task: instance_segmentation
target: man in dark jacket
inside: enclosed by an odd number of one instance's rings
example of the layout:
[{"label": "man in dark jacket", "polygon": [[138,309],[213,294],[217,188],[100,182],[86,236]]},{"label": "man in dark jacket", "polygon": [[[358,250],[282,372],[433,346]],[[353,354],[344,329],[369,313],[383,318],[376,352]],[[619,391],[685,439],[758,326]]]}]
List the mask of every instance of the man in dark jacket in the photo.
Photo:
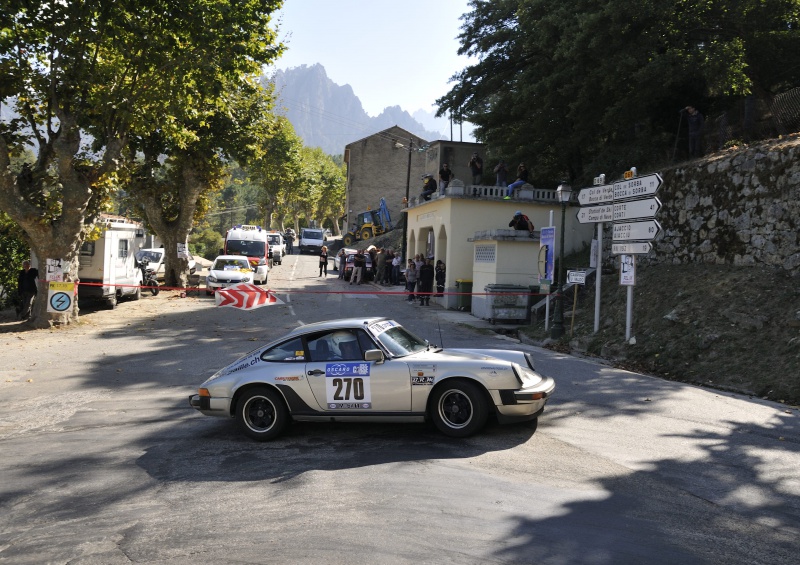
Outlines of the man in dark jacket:
[{"label": "man in dark jacket", "polygon": [[426,174],[422,177],[424,181],[423,190],[420,196],[420,201],[426,201],[430,200],[430,196],[437,191],[437,182],[433,179],[433,175],[429,174]]},{"label": "man in dark jacket", "polygon": [[531,237],[534,235],[534,226],[528,217],[520,211],[516,211],[514,216],[509,223],[509,227],[513,227],[515,230],[528,231]]},{"label": "man in dark jacket", "polygon": [[433,284],[435,276],[435,269],[430,258],[420,266],[418,274],[419,286],[419,291],[420,305],[423,306],[429,305],[431,294],[433,290]]},{"label": "man in dark jacket", "polygon": [[18,275],[18,291],[22,301],[19,315],[19,319],[25,320],[30,317],[31,309],[32,305],[37,293],[37,289],[38,270],[31,267],[30,261],[25,260],[22,265],[22,269]]},{"label": "man in dark jacket", "polygon": [[353,271],[351,275],[350,285],[353,285],[357,278],[357,284],[362,284],[366,262],[366,257],[362,250],[358,250],[353,257]]}]

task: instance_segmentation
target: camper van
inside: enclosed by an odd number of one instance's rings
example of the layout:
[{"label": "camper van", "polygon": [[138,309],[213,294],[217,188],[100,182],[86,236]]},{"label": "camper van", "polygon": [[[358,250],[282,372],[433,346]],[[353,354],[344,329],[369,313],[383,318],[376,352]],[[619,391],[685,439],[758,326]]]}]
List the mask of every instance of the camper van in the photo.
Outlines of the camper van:
[{"label": "camper van", "polygon": [[269,268],[272,267],[272,257],[267,233],[261,226],[251,225],[235,225],[226,233],[225,244],[222,255],[239,255],[246,256],[255,274],[253,280],[259,284],[266,284],[268,277]]},{"label": "camper van", "polygon": [[114,308],[119,298],[128,296],[137,301],[141,295],[142,274],[136,263],[134,253],[144,240],[144,230],[141,224],[117,216],[101,216],[98,224],[104,232],[98,240],[84,242],[80,251],[78,276],[80,280],[78,291],[78,299],[102,299],[109,308]]}]

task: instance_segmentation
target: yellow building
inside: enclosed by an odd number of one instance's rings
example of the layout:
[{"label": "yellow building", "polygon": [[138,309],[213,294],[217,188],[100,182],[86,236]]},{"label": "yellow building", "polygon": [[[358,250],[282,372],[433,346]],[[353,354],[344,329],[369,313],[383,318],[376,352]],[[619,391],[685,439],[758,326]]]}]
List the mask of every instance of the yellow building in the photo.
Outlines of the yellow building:
[{"label": "yellow building", "polygon": [[[539,285],[539,235],[541,227],[550,225],[551,212],[557,234],[561,228],[561,209],[555,189],[538,189],[526,184],[516,192],[512,200],[504,200],[506,188],[491,186],[469,186],[456,179],[443,193],[434,194],[429,201],[420,201],[418,196],[410,199],[409,206],[404,211],[407,215],[407,258],[418,254],[444,261],[446,265],[445,292],[459,293],[456,280],[473,280],[473,303],[480,307],[485,285],[493,284],[508,284],[526,286]],[[577,205],[568,207],[566,213],[565,254],[580,250],[591,243],[594,224],[580,224],[576,219]],[[509,228],[509,223],[517,210],[529,217],[536,229],[533,239],[525,232],[518,232]],[[436,301],[448,308],[455,308],[458,301],[458,295],[446,295]]]}]

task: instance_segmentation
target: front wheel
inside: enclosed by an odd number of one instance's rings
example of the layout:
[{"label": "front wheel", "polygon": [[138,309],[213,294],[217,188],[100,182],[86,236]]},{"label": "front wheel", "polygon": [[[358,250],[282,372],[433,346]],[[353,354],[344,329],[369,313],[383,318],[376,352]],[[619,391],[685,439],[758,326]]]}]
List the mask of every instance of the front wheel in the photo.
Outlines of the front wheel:
[{"label": "front wheel", "polygon": [[488,408],[486,399],[477,385],[463,381],[454,381],[449,384],[446,380],[434,391],[430,411],[435,425],[443,434],[453,437],[467,437],[482,429],[486,422],[488,415]]},{"label": "front wheel", "polygon": [[150,284],[149,289],[152,295],[154,296],[159,294],[160,290],[158,281],[150,281]]},{"label": "front wheel", "polygon": [[246,391],[237,403],[235,418],[245,435],[257,441],[265,441],[273,439],[282,433],[289,420],[288,410],[279,394],[272,389],[259,387]]},{"label": "front wheel", "polygon": [[345,247],[349,247],[353,245],[355,238],[353,234],[347,233],[343,238],[343,243]]}]

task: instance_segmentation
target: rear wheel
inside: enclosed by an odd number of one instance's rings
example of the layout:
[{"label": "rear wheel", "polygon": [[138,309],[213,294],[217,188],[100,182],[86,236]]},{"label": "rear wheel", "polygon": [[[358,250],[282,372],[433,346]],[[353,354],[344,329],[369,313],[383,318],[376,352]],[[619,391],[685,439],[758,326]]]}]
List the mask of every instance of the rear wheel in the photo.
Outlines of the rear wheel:
[{"label": "rear wheel", "polygon": [[453,437],[467,437],[482,429],[486,422],[488,415],[488,408],[486,399],[477,385],[463,381],[454,381],[449,384],[446,380],[434,391],[430,408],[433,421],[437,428],[446,435]]},{"label": "rear wheel", "polygon": [[257,441],[265,441],[273,439],[282,433],[289,420],[288,410],[279,394],[272,389],[259,387],[246,391],[237,403],[235,418],[245,435]]}]

